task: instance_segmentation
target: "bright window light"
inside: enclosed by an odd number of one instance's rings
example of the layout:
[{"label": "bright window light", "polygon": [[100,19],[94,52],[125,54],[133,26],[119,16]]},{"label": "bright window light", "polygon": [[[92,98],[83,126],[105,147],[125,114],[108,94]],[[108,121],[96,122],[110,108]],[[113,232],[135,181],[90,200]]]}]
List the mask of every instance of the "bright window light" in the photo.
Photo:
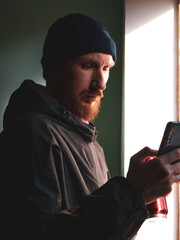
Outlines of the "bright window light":
[{"label": "bright window light", "polygon": [[[174,10],[171,10],[162,15],[132,32],[126,35],[125,40],[125,173],[127,172],[130,157],[144,147],[148,146],[155,149],[159,148],[160,142],[167,122],[175,119],[175,97],[174,90],[175,86],[174,61]],[[137,234],[136,240],[157,240],[161,239],[166,240],[176,240],[175,233],[174,194],[171,194],[167,199],[168,209],[169,211],[167,219],[162,219],[155,222],[145,221],[142,227]]]}]

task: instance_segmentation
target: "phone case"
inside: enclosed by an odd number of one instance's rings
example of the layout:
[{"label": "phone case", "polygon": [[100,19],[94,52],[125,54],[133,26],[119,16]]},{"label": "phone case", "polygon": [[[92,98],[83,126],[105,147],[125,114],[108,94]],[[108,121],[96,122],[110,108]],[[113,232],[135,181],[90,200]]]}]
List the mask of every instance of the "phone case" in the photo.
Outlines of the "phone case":
[{"label": "phone case", "polygon": [[159,148],[158,155],[159,156],[169,152],[175,149],[180,147],[180,122],[174,122],[170,121],[172,122],[168,122],[166,126],[162,140]]}]

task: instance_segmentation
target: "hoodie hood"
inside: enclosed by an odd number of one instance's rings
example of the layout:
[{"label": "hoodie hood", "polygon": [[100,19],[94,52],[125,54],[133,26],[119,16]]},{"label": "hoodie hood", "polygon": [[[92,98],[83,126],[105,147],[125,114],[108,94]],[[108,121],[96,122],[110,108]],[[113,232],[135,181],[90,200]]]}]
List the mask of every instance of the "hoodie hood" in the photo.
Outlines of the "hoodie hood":
[{"label": "hoodie hood", "polygon": [[45,87],[41,85],[37,84],[31,80],[25,80],[18,89],[13,92],[11,96],[7,107],[4,114],[3,127],[6,128],[11,121],[20,116],[32,112],[36,112],[40,113],[45,114],[57,120],[72,126],[88,141],[94,141],[97,136],[97,132],[95,127],[92,123],[88,124],[84,123],[76,117],[68,112],[65,106],[61,105],[57,103],[49,96],[45,92]]}]

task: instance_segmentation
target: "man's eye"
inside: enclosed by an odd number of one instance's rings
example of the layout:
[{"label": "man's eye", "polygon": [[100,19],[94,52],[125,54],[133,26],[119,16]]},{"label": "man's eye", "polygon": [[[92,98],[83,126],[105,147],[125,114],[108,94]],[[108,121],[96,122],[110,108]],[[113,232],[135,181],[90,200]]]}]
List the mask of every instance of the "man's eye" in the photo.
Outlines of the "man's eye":
[{"label": "man's eye", "polygon": [[83,64],[81,65],[83,69],[88,69],[92,68],[92,65],[90,64]]}]

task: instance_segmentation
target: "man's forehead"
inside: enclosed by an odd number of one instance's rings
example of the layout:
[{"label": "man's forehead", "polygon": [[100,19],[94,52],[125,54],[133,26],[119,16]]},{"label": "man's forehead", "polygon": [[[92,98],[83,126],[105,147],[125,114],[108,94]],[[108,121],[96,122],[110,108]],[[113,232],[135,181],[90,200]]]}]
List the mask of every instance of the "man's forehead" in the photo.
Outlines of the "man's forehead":
[{"label": "man's forehead", "polygon": [[82,55],[77,58],[80,60],[88,61],[97,62],[102,62],[106,63],[110,65],[114,65],[115,64],[111,55],[110,54],[100,53],[89,53]]}]

